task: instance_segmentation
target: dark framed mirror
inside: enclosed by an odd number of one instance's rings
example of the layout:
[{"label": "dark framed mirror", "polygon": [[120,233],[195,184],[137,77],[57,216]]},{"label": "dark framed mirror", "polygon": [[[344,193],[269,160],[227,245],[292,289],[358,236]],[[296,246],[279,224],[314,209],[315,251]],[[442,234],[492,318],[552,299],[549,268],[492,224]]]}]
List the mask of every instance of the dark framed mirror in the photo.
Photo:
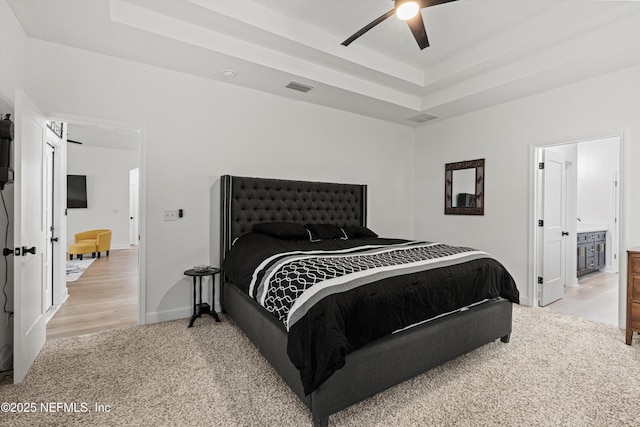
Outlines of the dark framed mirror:
[{"label": "dark framed mirror", "polygon": [[484,215],[484,193],[485,159],[476,159],[478,160],[465,161],[453,163],[449,163],[445,165],[445,214],[468,215]]}]

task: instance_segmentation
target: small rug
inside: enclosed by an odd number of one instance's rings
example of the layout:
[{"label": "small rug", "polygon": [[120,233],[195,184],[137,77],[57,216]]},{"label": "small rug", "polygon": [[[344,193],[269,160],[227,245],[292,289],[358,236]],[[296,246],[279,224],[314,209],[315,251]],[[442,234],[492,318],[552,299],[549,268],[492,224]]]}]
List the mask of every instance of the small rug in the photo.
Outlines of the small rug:
[{"label": "small rug", "polygon": [[77,281],[90,265],[94,262],[96,258],[89,257],[82,260],[77,259],[71,260],[67,260],[66,267],[66,282],[73,282]]}]

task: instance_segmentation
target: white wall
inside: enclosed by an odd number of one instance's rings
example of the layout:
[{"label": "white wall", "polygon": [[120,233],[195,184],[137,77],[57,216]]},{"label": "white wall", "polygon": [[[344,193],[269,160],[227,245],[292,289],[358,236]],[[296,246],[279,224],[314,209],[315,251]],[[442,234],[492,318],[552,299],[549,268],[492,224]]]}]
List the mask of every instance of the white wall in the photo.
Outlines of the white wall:
[{"label": "white wall", "polygon": [[578,143],[578,164],[577,215],[581,220],[581,224],[605,224],[607,231],[607,240],[606,263],[608,271],[612,268],[612,238],[615,231],[614,186],[613,187],[614,173],[619,173],[619,145],[618,138],[608,138]]},{"label": "white wall", "polygon": [[[414,130],[406,127],[170,71],[36,40],[29,40],[27,60],[28,92],[44,112],[60,112],[143,124],[146,128],[141,176],[147,182],[146,229],[141,229],[141,243],[146,245],[146,312],[147,322],[190,316],[190,282],[182,275],[185,270],[196,264],[218,263],[218,244],[210,242],[210,234],[216,237],[219,211],[216,199],[211,209],[210,194],[219,184],[219,176],[226,174],[367,184],[369,188],[369,226],[381,235],[404,237],[413,237],[414,189],[413,163]],[[171,222],[163,221],[163,209],[184,209],[184,218]]]},{"label": "white wall", "polygon": [[15,88],[23,88],[26,50],[26,36],[21,26],[12,11],[7,4],[5,0],[0,0],[0,98],[4,99],[9,105],[13,105]]},{"label": "white wall", "polygon": [[[634,219],[640,210],[640,168],[633,167],[632,160],[640,157],[640,67],[634,67],[554,90],[423,127],[416,132],[416,155],[415,232],[417,238],[463,243],[483,249],[497,256],[513,274],[523,297],[527,297],[529,258],[531,248],[529,215],[532,208],[529,197],[530,175],[533,168],[530,145],[547,145],[615,134],[624,130],[622,189],[627,203],[621,220],[625,221],[626,233],[620,236],[627,247],[640,245],[640,223]],[[486,157],[486,204],[484,217],[443,215],[444,163]],[[626,261],[620,265],[621,275],[626,269]]]},{"label": "white wall", "polygon": [[129,170],[139,166],[140,153],[134,150],[114,149],[74,144],[67,144],[67,173],[73,175],[87,175],[87,209],[68,209],[67,218],[67,243],[73,243],[75,233],[93,229],[112,229],[112,249],[129,248]]},{"label": "white wall", "polygon": [[594,223],[609,224],[613,216],[613,173],[619,172],[619,154],[617,138],[611,138],[579,143],[578,148],[578,189],[577,214],[583,223]]},{"label": "white wall", "polygon": [[[4,0],[0,0],[0,114],[13,114],[14,102],[14,92],[16,88],[22,87],[25,63],[26,41],[26,36],[15,16]],[[8,316],[2,311],[5,301],[4,293],[0,292],[0,348],[6,344],[12,343],[13,327],[8,320]],[[13,256],[6,257],[8,264],[8,278],[6,290],[8,296],[7,311],[13,311]],[[13,184],[5,185],[3,192],[10,218],[13,218]],[[0,241],[4,248],[4,232],[7,223],[3,208],[0,215]],[[12,222],[10,222],[8,241],[8,246],[13,247],[13,235]],[[0,277],[5,278],[5,263],[0,261]],[[4,286],[4,280],[0,280],[0,286]]]}]

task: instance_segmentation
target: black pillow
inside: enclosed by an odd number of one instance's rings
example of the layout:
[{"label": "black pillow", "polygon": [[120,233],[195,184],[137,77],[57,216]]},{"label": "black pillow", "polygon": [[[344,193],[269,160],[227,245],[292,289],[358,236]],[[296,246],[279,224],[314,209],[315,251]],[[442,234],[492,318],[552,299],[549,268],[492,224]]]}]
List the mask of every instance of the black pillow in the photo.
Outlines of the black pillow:
[{"label": "black pillow", "polygon": [[279,239],[296,240],[306,239],[308,235],[306,229],[301,225],[288,222],[269,222],[263,223],[254,224],[252,228],[253,232],[270,235],[271,236]]},{"label": "black pillow", "polygon": [[343,228],[349,238],[375,238],[379,236],[368,228],[363,226],[348,226]]},{"label": "black pillow", "polygon": [[335,225],[331,224],[306,224],[305,227],[308,230],[310,239],[312,241],[322,240],[339,239],[345,239],[346,237],[341,228]]}]

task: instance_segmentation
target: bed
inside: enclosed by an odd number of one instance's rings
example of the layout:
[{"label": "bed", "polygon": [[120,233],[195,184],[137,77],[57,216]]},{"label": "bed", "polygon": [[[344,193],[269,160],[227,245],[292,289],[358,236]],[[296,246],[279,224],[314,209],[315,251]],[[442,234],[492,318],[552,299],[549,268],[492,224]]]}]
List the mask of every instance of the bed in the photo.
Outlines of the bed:
[{"label": "bed", "polygon": [[[246,283],[233,283],[229,277],[234,276],[237,282],[245,282],[234,266],[244,264],[235,250],[243,245],[249,248],[245,264],[262,266],[260,248],[269,246],[269,240],[252,233],[258,224],[282,223],[312,226],[332,224],[341,229],[366,230],[367,187],[362,185],[241,177],[225,175],[221,179],[221,266],[224,266],[221,297],[222,310],[236,323],[294,392],[310,410],[315,426],[327,426],[330,415],[463,354],[498,339],[505,343],[509,343],[512,321],[512,303],[519,301],[514,283],[507,297],[496,296],[463,306],[424,322],[415,322],[411,327],[399,329],[366,343],[361,343],[342,355],[338,368],[311,383],[294,364],[289,336],[302,321],[291,324],[268,311],[251,296]],[[409,251],[406,245],[416,245],[409,250],[434,250],[430,242],[391,241],[368,236],[366,251],[390,252],[385,245],[394,245],[392,251]],[[336,239],[328,244],[341,252],[361,251],[345,232],[345,239]],[[403,272],[403,277],[426,272]],[[255,272],[251,286],[258,286]],[[303,358],[293,358],[298,366]],[[235,265],[229,261],[235,257]],[[466,252],[462,256],[471,256]]]}]

